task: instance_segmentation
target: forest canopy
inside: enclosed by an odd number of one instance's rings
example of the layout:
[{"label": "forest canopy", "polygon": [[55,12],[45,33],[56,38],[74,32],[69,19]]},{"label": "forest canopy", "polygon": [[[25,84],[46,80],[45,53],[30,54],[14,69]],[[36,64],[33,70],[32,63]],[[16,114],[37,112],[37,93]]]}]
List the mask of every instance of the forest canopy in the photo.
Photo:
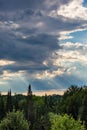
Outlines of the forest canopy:
[{"label": "forest canopy", "polygon": [[[18,130],[20,130],[19,128],[19,124],[22,124],[20,128],[21,128],[21,130],[25,128],[25,130],[30,129],[28,130],[62,130],[67,128],[67,130],[79,130],[79,129],[84,130],[87,128],[87,88],[86,86],[82,87],[80,87],[73,85],[67,89],[63,95],[62,96],[58,95],[53,95],[37,96],[33,95],[33,93],[31,89],[31,85],[29,85],[27,95],[17,94],[13,95],[11,94],[11,90],[5,95],[0,94],[0,126],[1,130],[6,130],[7,126],[9,126],[9,130],[11,130],[10,127],[15,128],[18,124]],[[14,123],[15,119],[17,122]]]}]

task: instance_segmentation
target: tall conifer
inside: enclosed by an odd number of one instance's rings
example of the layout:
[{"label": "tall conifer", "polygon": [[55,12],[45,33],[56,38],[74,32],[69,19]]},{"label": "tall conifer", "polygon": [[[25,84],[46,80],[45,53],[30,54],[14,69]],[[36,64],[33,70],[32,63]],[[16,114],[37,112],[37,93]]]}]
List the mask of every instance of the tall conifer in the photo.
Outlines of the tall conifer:
[{"label": "tall conifer", "polygon": [[12,99],[11,95],[11,91],[12,90],[8,91],[7,98],[7,112],[13,111],[12,110]]}]

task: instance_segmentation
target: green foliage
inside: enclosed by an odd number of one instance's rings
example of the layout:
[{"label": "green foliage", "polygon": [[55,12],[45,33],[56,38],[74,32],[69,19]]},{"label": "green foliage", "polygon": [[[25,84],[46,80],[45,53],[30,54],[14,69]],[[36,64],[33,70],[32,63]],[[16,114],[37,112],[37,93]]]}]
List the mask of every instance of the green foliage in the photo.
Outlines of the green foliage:
[{"label": "green foliage", "polygon": [[[1,120],[0,126],[0,130],[5,130],[8,128],[8,130],[10,130],[8,127],[7,126],[11,127],[10,123],[8,126],[9,120],[13,122],[14,122],[14,118],[13,117],[8,119],[8,114],[7,117],[3,119],[3,117],[5,117],[7,112],[9,111],[13,111],[13,113],[17,113],[12,110],[15,109],[15,111],[23,111],[24,115],[24,116],[30,123],[29,129],[32,130],[50,130],[50,125],[48,113],[53,112],[51,113],[60,114],[65,114],[70,115],[76,120],[78,120],[79,117],[81,121],[84,122],[84,123],[87,129],[87,86],[79,87],[75,85],[74,85],[67,89],[63,96],[56,95],[52,95],[48,96],[47,95],[40,97],[42,96],[38,96],[32,95],[32,90],[31,92],[29,88],[30,95],[25,96],[21,94],[16,94],[11,96],[11,90],[8,94],[8,96],[6,95],[1,95],[0,93],[0,122]],[[13,125],[12,130],[16,130],[13,127],[14,127],[15,123],[21,124],[19,122],[21,118],[17,116],[17,122],[13,123],[12,127]],[[55,119],[58,120],[52,116],[52,121],[53,119],[55,123]],[[54,123],[51,123],[51,127],[53,124]],[[60,129],[57,130],[63,130],[62,128]],[[51,129],[53,130],[57,129],[55,127],[55,129]],[[69,124],[73,124],[71,123],[69,122]],[[69,119],[72,120],[70,117]],[[63,120],[63,118],[60,119]],[[64,122],[68,122],[68,120],[67,121]],[[24,130],[26,130],[25,127]],[[33,96],[28,96],[31,95]],[[65,130],[65,128],[63,129]],[[73,128],[71,129],[73,130]],[[78,130],[77,128],[76,130]]]},{"label": "green foliage", "polygon": [[87,88],[84,88],[84,97],[82,101],[82,105],[80,113],[80,116],[81,120],[85,122],[86,127],[87,129]]},{"label": "green foliage", "polygon": [[64,94],[62,98],[61,107],[61,111],[62,113],[66,113],[73,116],[75,119],[78,119],[79,116],[79,112],[82,105],[83,93],[83,89],[81,88],[79,88],[75,86],[71,86]]},{"label": "green foliage", "polygon": [[3,97],[0,93],[0,121],[5,115],[5,109]]},{"label": "green foliage", "polygon": [[16,111],[16,113],[14,110],[13,112],[9,112],[5,118],[1,121],[0,126],[0,130],[29,130],[28,123],[25,119],[23,114],[24,113],[20,111]]},{"label": "green foliage", "polygon": [[80,120],[76,121],[75,119],[70,116],[69,116],[66,114],[62,116],[63,115],[59,115],[51,113],[49,114],[51,125],[51,130],[85,130],[85,128],[83,124],[82,125]]}]

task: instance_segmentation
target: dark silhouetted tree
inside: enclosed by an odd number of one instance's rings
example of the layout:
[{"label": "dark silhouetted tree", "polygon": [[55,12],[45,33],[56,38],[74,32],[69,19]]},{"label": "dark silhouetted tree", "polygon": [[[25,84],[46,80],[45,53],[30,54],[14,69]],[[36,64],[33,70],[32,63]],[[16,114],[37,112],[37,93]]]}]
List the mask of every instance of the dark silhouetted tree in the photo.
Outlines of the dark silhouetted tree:
[{"label": "dark silhouetted tree", "polygon": [[11,95],[11,91],[12,90],[8,91],[7,98],[7,106],[6,110],[7,112],[11,112],[12,110],[12,99]]},{"label": "dark silhouetted tree", "polygon": [[30,123],[30,130],[33,130],[34,118],[34,114],[33,101],[32,93],[31,89],[31,85],[30,84],[28,88],[27,101],[27,107],[28,105],[27,110],[28,116],[28,120]]},{"label": "dark silhouetted tree", "polygon": [[5,109],[3,97],[0,92],[0,121],[5,115]]},{"label": "dark silhouetted tree", "polygon": [[85,122],[85,123],[87,129],[87,88],[85,88],[84,91],[84,96],[82,104],[82,111],[81,116],[81,120]]}]

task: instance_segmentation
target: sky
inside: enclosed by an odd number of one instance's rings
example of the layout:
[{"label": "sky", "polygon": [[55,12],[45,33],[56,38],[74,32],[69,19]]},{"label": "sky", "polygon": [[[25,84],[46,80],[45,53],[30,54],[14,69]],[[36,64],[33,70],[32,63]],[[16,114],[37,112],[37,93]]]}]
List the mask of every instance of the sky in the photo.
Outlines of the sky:
[{"label": "sky", "polygon": [[55,93],[62,92],[72,85],[76,85],[80,86],[87,85],[87,0],[30,0],[0,0],[0,92],[7,92],[10,88],[13,93],[26,93],[29,83],[32,87],[32,91],[37,92],[42,92]]}]

